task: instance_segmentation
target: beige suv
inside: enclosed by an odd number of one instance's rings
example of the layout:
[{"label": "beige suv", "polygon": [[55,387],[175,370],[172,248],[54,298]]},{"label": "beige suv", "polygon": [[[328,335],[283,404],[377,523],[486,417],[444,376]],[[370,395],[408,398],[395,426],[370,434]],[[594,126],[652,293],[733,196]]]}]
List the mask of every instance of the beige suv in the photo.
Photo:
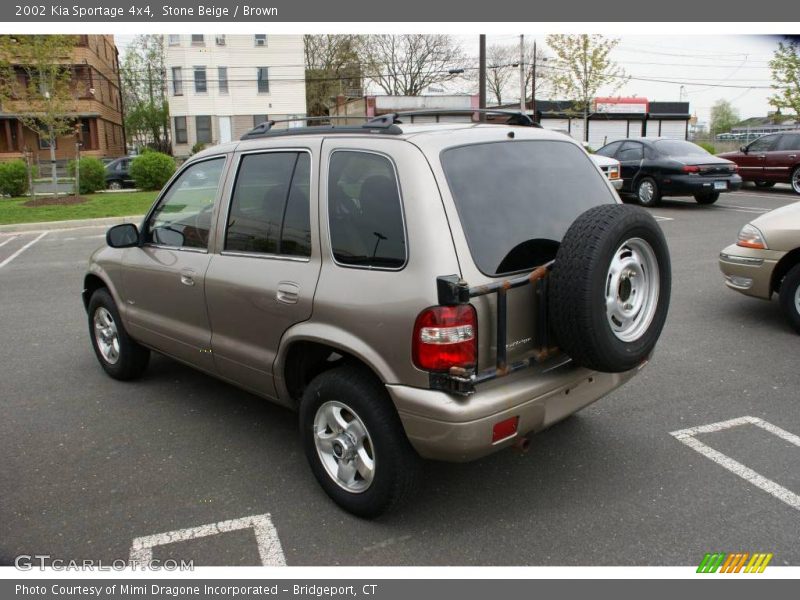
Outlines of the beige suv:
[{"label": "beige suv", "polygon": [[455,123],[404,124],[405,115],[388,115],[361,125],[278,128],[274,122],[263,123],[238,142],[216,146],[190,158],[165,187],[140,226],[118,225],[107,232],[107,245],[92,255],[83,293],[94,351],[104,371],[125,381],[142,375],[152,349],[298,412],[303,445],[312,470],[324,490],[345,509],[362,516],[376,516],[408,497],[418,478],[420,458],[467,462],[511,445],[525,446],[528,435],[550,426],[624,384],[648,361],[666,319],[671,281],[668,250],[661,229],[643,209],[621,205],[610,183],[578,144],[563,135],[538,128],[523,114],[507,114],[507,124]]}]

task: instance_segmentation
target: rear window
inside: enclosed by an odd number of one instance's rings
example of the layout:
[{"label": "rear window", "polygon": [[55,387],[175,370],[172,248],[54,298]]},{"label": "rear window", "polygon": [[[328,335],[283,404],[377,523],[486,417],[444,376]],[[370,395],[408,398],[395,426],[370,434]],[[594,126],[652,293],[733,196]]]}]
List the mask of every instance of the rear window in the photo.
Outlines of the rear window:
[{"label": "rear window", "polygon": [[690,142],[677,140],[658,140],[653,143],[654,147],[662,154],[669,156],[708,156],[709,152],[697,145]]},{"label": "rear window", "polygon": [[615,203],[615,197],[608,188],[604,178],[581,148],[569,142],[543,140],[486,143],[452,148],[442,152],[442,165],[475,263],[484,274],[495,276],[534,268],[554,258],[559,244],[568,228],[579,215],[597,205]]}]

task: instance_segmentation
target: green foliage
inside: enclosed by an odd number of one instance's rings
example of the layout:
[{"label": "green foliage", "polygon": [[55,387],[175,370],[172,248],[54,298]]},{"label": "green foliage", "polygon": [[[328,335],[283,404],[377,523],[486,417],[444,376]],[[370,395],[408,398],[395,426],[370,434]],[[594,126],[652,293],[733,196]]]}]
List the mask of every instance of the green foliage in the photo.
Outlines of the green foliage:
[{"label": "green foliage", "polygon": [[[105,188],[105,167],[99,159],[92,157],[85,157],[80,159],[79,164],[79,194],[89,194]],[[68,164],[68,174],[73,177],[75,176],[76,160],[71,160]]]},{"label": "green foliage", "polygon": [[308,116],[328,116],[331,98],[346,93],[347,89],[362,89],[362,76],[360,62],[360,49],[363,43],[363,36],[351,35],[304,35],[304,50],[306,73],[306,97]]},{"label": "green foliage", "polygon": [[192,146],[191,150],[191,154],[193,155],[205,149],[206,145],[205,143],[201,142],[197,142]]},{"label": "green foliage", "polygon": [[131,164],[130,169],[130,174],[138,188],[145,190],[157,190],[163,187],[177,168],[173,158],[163,153],[153,151],[144,153],[134,159]]},{"label": "green foliage", "polygon": [[740,117],[738,112],[728,100],[720,99],[715,102],[711,110],[711,118],[710,123],[711,133],[715,135],[722,133],[730,132],[731,128],[740,122]]},{"label": "green foliage", "polygon": [[778,109],[788,109],[796,115],[800,115],[800,41],[795,38],[785,42],[780,42],[770,63],[774,82],[772,87],[777,91],[769,99],[770,104]]},{"label": "green foliage", "polygon": [[710,143],[706,142],[695,142],[697,145],[704,149],[711,154],[716,154],[716,149],[714,145]]},{"label": "green foliage", "polygon": [[15,160],[0,162],[0,195],[19,196],[25,194],[28,190],[28,180],[27,167],[25,161],[18,159]]}]

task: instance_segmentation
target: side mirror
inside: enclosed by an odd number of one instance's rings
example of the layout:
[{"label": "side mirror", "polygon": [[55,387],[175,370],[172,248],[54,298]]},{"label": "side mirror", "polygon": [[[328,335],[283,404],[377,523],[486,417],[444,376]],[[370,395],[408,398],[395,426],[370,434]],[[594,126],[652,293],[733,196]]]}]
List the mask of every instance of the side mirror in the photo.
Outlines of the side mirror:
[{"label": "side mirror", "polygon": [[748,153],[748,146],[744,145],[742,146],[741,146],[739,150],[743,153],[746,154]]},{"label": "side mirror", "polygon": [[134,224],[128,223],[113,226],[106,232],[106,239],[107,245],[113,248],[125,248],[137,246],[139,242],[139,233],[137,228]]}]

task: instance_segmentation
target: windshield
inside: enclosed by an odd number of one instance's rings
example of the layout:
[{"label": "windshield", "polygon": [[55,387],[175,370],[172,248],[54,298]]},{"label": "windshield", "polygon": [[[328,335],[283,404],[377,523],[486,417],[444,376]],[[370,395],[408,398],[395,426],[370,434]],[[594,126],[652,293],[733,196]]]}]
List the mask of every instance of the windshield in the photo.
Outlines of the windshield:
[{"label": "windshield", "polygon": [[708,156],[709,152],[697,145],[690,142],[678,140],[659,140],[652,143],[659,153],[669,156]]},{"label": "windshield", "polygon": [[608,187],[603,177],[583,150],[570,142],[551,140],[483,143],[447,149],[441,154],[442,165],[475,263],[484,274],[494,276],[534,268],[554,258],[559,244],[570,225],[580,214],[597,205],[615,203],[615,196]]}]

